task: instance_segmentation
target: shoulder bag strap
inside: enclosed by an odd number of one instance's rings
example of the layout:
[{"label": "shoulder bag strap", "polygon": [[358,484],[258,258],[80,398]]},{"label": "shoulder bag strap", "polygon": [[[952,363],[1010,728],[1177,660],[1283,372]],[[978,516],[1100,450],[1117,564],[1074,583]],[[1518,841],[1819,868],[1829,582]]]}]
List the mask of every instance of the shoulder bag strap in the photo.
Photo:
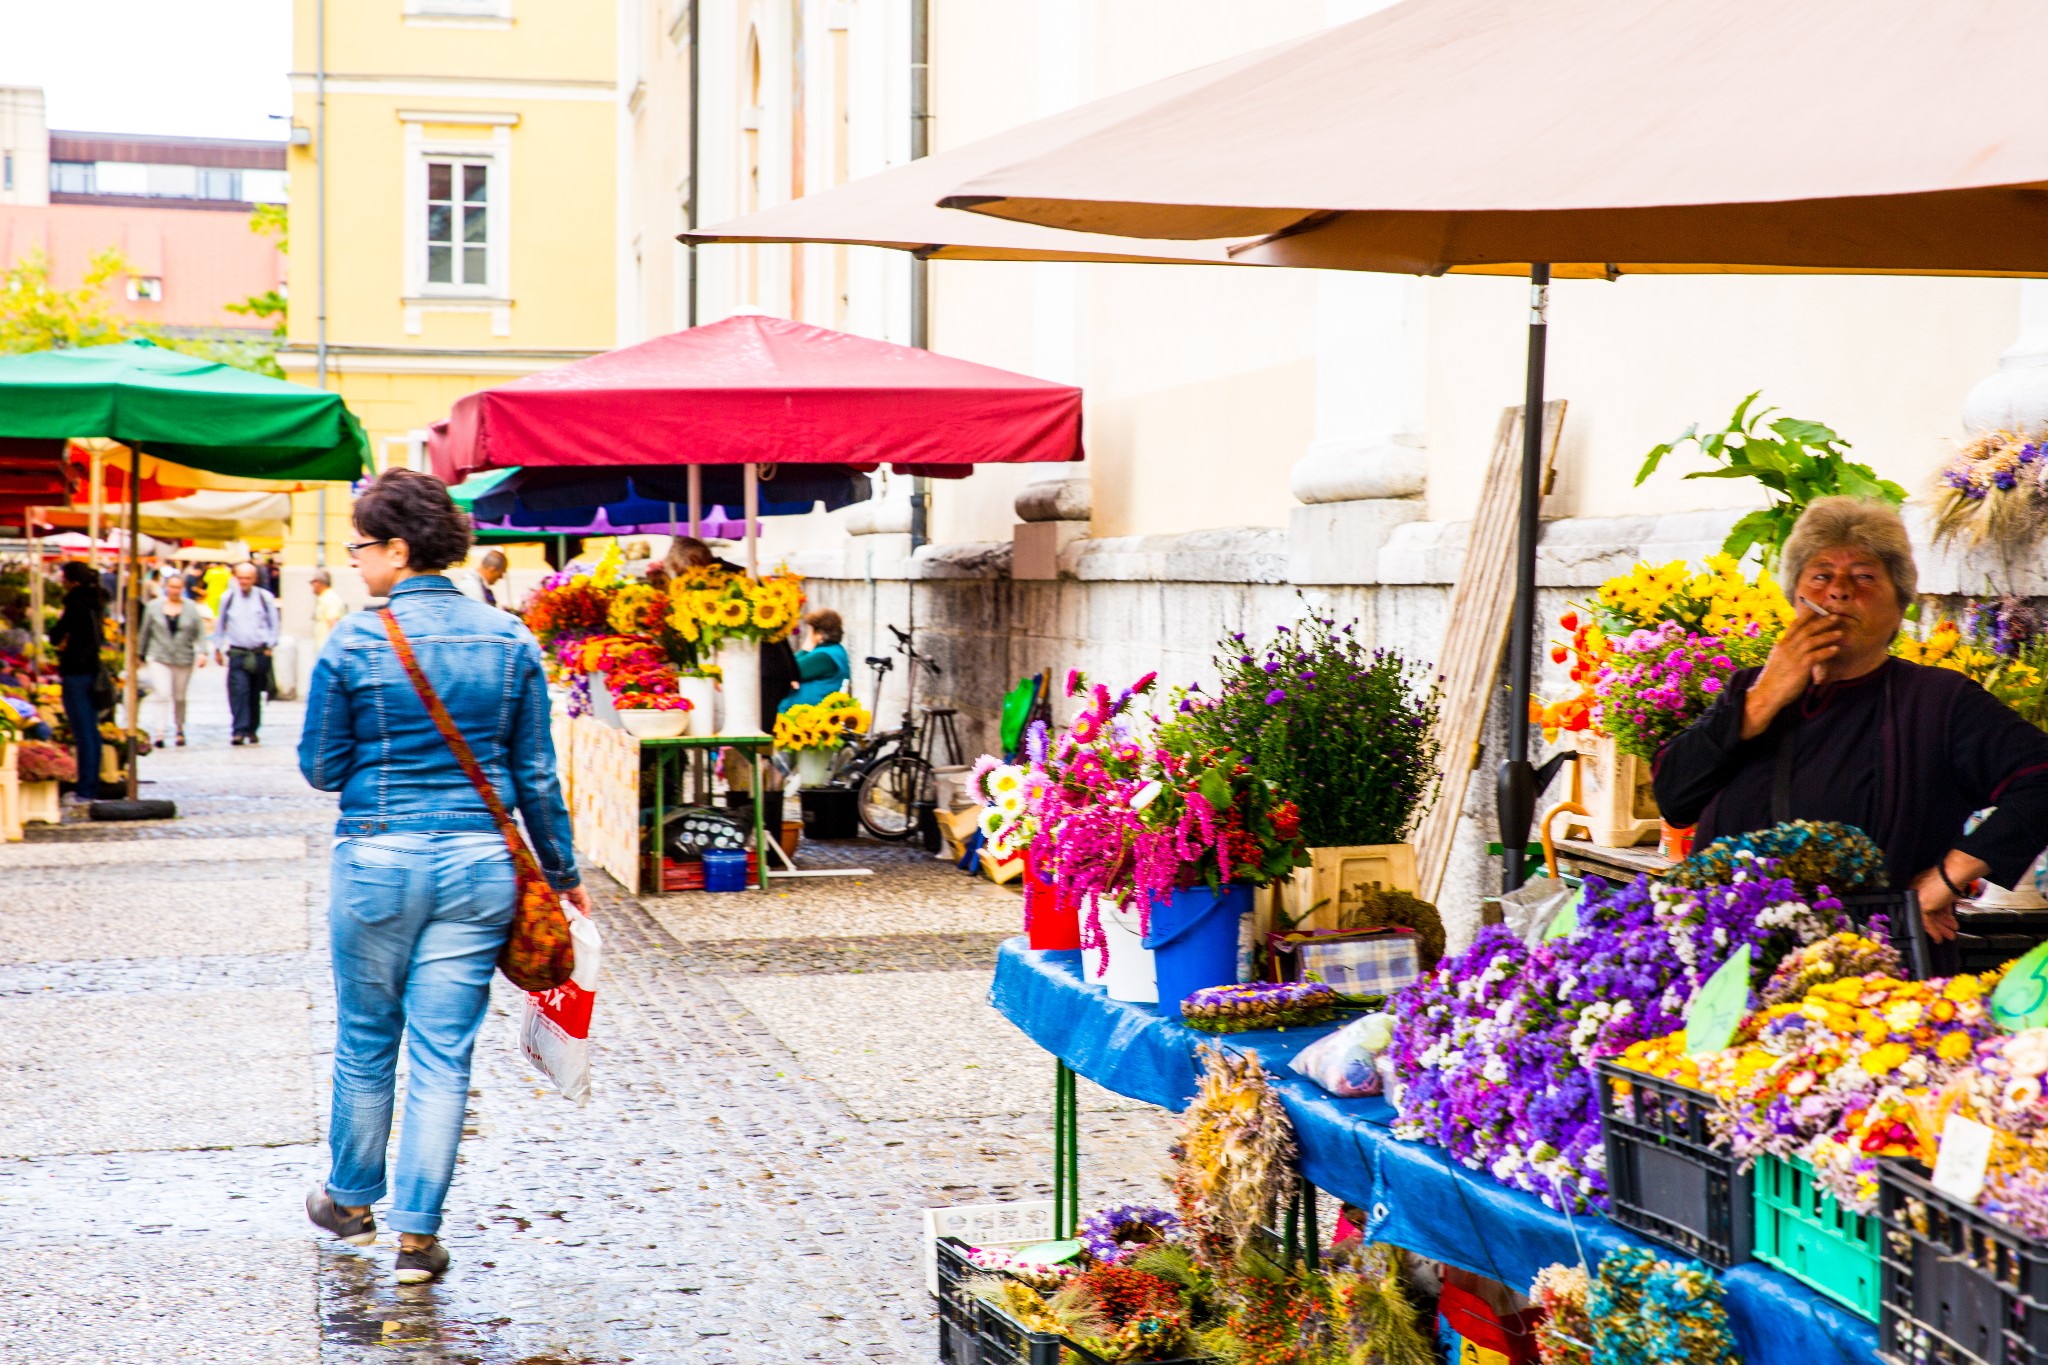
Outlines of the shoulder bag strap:
[{"label": "shoulder bag strap", "polygon": [[482,798],[511,851],[515,864],[523,872],[538,873],[538,864],[513,818],[498,795],[421,667],[394,613],[387,606],[378,612],[401,664],[430,717],[462,769]]}]

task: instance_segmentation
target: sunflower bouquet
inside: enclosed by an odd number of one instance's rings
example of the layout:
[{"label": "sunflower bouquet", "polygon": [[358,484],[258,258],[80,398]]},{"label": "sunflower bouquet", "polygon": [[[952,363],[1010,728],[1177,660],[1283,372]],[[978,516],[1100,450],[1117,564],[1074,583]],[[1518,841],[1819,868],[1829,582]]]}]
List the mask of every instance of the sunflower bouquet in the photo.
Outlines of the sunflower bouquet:
[{"label": "sunflower bouquet", "polygon": [[766,642],[786,639],[799,622],[805,600],[801,577],[785,568],[759,579],[715,566],[687,570],[670,581],[668,624],[680,640],[712,652],[728,640]]},{"label": "sunflower bouquet", "polygon": [[850,694],[836,691],[816,703],[798,703],[777,716],[774,733],[775,748],[790,752],[835,751],[843,746],[851,736],[866,732],[871,720],[869,712]]}]

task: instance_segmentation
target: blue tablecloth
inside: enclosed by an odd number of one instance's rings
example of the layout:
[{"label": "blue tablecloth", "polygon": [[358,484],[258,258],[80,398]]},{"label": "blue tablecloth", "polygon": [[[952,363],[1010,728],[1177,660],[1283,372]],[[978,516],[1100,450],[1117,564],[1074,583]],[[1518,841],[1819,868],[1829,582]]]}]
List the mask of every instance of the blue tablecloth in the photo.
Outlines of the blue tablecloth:
[{"label": "blue tablecloth", "polygon": [[[1367,1236],[1492,1278],[1524,1291],[1545,1264],[1587,1262],[1638,1240],[1595,1214],[1568,1216],[1455,1162],[1440,1148],[1393,1138],[1391,1106],[1381,1098],[1339,1099],[1288,1070],[1287,1062],[1331,1026],[1310,1029],[1229,1034],[1230,1047],[1257,1052],[1275,1075],[1283,1102],[1295,1124],[1304,1174],[1316,1186],[1368,1212]],[[1112,1001],[1101,988],[1083,984],[1079,953],[1034,951],[1015,938],[1000,948],[990,1002],[1038,1044],[1095,1083],[1122,1095],[1180,1111],[1196,1091],[1195,1045],[1214,1037],[1188,1028],[1156,1007]],[[1731,1323],[1748,1365],[1832,1365],[1875,1361],[1875,1327],[1769,1267],[1753,1262],[1722,1273]]]}]

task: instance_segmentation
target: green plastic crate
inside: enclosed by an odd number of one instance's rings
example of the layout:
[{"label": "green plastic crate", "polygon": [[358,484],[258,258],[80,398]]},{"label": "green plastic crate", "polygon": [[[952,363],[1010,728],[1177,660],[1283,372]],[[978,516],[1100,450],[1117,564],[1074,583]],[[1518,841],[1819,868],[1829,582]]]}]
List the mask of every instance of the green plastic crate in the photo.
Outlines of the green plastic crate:
[{"label": "green plastic crate", "polygon": [[1877,1320],[1881,1299],[1881,1222],[1875,1214],[1864,1215],[1845,1210],[1816,1186],[1812,1167],[1807,1162],[1765,1156],[1758,1159],[1754,1173],[1754,1256],[1872,1322]]}]

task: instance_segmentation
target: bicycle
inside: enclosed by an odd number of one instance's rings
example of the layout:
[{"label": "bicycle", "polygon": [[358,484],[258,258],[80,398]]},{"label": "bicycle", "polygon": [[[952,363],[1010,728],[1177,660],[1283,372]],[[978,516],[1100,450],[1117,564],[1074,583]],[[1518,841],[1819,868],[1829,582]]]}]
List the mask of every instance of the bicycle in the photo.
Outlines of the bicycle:
[{"label": "bicycle", "polygon": [[[915,650],[912,635],[893,626],[887,627],[897,638],[897,651],[906,656],[906,699],[902,724],[894,730],[873,732],[844,752],[835,769],[835,779],[856,787],[856,817],[872,836],[887,841],[902,841],[916,833],[920,806],[937,803],[936,758],[942,748],[945,766],[963,763],[953,708],[915,707],[915,683],[920,668],[935,678],[944,675],[937,662]],[[883,678],[895,666],[890,658],[871,656],[864,661],[873,673],[877,707]]]}]

